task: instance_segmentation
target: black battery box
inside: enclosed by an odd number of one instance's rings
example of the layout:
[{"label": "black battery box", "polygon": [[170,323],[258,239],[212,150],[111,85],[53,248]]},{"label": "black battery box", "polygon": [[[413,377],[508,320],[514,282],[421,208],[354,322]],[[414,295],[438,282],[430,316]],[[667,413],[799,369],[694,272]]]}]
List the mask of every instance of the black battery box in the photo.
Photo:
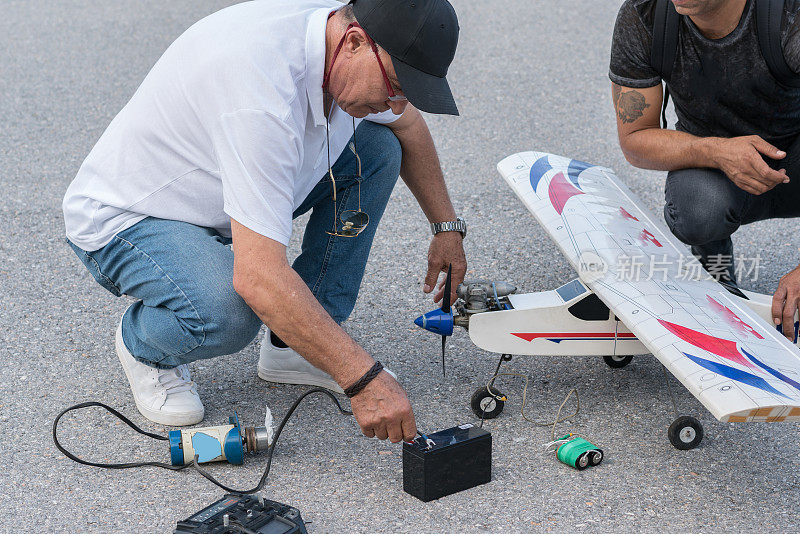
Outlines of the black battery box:
[{"label": "black battery box", "polygon": [[251,495],[236,495],[230,494],[183,521],[178,522],[174,534],[192,533],[197,534],[231,534],[245,532],[252,532],[260,534],[308,534],[298,509],[287,505]]},{"label": "black battery box", "polygon": [[440,498],[482,484],[488,483],[491,479],[491,456],[492,442],[490,433],[470,424],[466,424],[427,435],[435,443],[429,446],[421,437],[413,442],[403,444],[403,490],[425,502]]}]

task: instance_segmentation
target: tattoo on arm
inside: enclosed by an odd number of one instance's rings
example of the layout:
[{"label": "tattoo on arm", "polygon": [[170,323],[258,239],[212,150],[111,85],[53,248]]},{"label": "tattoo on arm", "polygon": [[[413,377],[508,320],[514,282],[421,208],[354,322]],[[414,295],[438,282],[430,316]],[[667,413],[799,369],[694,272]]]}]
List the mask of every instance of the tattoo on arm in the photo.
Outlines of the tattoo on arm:
[{"label": "tattoo on arm", "polygon": [[633,90],[622,93],[620,86],[614,85],[613,92],[613,96],[618,118],[624,123],[631,123],[643,116],[644,110],[651,106],[646,101],[644,95],[637,91]]},{"label": "tattoo on arm", "polygon": [[621,91],[621,87],[615,83],[612,83],[612,99],[615,110],[617,109],[617,107]]}]

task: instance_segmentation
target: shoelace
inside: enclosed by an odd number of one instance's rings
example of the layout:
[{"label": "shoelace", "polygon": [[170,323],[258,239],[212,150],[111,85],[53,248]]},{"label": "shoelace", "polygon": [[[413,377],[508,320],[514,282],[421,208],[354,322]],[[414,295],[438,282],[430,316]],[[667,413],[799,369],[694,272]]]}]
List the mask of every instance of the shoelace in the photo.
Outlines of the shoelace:
[{"label": "shoelace", "polygon": [[194,386],[194,382],[187,378],[190,376],[188,370],[184,364],[176,368],[158,371],[158,382],[164,387],[167,394],[177,393],[189,390]]}]

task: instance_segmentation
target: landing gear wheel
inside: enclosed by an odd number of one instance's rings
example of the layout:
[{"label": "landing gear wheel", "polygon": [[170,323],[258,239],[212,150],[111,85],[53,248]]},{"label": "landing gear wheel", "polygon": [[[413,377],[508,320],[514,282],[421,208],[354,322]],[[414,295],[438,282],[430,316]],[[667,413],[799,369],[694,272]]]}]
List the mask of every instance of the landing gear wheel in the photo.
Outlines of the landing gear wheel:
[{"label": "landing gear wheel", "polygon": [[493,419],[500,415],[504,407],[504,400],[500,399],[506,397],[500,392],[492,387],[492,395],[488,392],[485,386],[476,390],[472,396],[471,401],[471,409],[477,417],[484,419]]},{"label": "landing gear wheel", "polygon": [[603,356],[604,361],[609,367],[614,368],[621,368],[626,366],[632,361],[633,357],[629,355],[627,356]]},{"label": "landing gear wheel", "polygon": [[702,425],[696,418],[689,416],[680,416],[670,426],[668,432],[668,436],[671,443],[674,447],[680,450],[688,450],[696,448],[701,442],[704,434]]}]

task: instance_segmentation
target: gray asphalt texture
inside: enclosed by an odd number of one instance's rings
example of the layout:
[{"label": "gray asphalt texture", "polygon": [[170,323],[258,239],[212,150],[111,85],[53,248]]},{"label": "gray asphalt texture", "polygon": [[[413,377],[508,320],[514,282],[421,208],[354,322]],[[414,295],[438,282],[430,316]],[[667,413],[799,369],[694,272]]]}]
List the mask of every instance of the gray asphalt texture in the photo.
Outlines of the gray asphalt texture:
[{"label": "gray asphalt texture", "polygon": [[[128,300],[116,299],[99,287],[65,244],[60,203],[65,190],[89,150],[168,44],[194,21],[232,2],[175,0],[160,2],[3,0],[0,21],[0,212],[4,224],[0,236],[0,420],[3,436],[0,476],[0,527],[1,531],[106,532],[161,532],[220,497],[223,492],[192,472],[173,473],[154,469],[111,471],[79,466],[58,453],[50,438],[52,418],[66,405],[96,399],[112,404],[152,431],[167,430],[140,417],[113,349],[113,330]],[[670,376],[681,412],[701,418],[707,437],[696,451],[679,452],[668,443],[665,430],[674,417],[660,365],[648,354],[621,371],[609,369],[600,358],[515,358],[504,370],[531,375],[530,415],[549,420],[571,387],[580,391],[582,412],[558,428],[587,436],[607,452],[603,465],[580,473],[539,452],[551,431],[524,421],[520,414],[522,379],[505,378],[499,387],[511,397],[502,416],[486,423],[494,438],[492,483],[426,504],[402,492],[401,447],[361,436],[353,419],[342,416],[322,397],[304,405],[287,427],[276,454],[265,496],[299,507],[312,533],[374,532],[703,531],[797,531],[798,435],[796,424],[720,424]],[[460,46],[449,76],[462,117],[429,117],[455,206],[471,226],[466,245],[470,276],[513,281],[523,292],[552,289],[576,275],[498,175],[495,162],[519,150],[543,150],[611,166],[654,213],[661,214],[664,173],[640,171],[627,164],[618,149],[606,75],[611,32],[619,1],[454,0],[461,24]],[[462,330],[449,341],[448,375],[441,378],[437,338],[413,327],[412,319],[433,306],[421,290],[429,238],[428,226],[407,187],[398,185],[378,232],[357,307],[346,327],[356,340],[397,373],[412,399],[419,427],[432,430],[476,421],[468,406],[470,395],[492,373],[497,357],[473,347]],[[255,342],[244,351],[191,366],[207,411],[205,424],[222,424],[235,409],[246,424],[260,423],[265,402],[279,418],[304,388],[268,385],[256,376],[258,346]],[[106,415],[96,411],[71,418],[63,426],[66,445],[99,461],[169,460],[166,444],[139,438]],[[734,236],[739,254],[762,257],[760,277],[747,287],[769,293],[797,261],[796,221],[761,222],[742,229]],[[239,467],[217,464],[209,470],[233,486],[252,486],[264,466],[257,456]],[[303,223],[297,221],[294,252]]]}]

